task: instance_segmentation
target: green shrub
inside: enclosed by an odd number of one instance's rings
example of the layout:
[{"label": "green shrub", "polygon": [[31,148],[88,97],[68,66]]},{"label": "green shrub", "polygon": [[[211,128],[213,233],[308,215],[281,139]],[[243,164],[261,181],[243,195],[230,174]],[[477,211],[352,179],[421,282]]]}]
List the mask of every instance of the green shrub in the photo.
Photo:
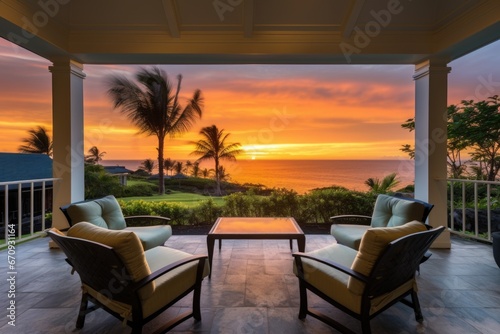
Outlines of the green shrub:
[{"label": "green shrub", "polygon": [[341,187],[333,187],[314,190],[304,196],[301,202],[302,212],[302,216],[300,220],[304,219],[305,222],[324,223],[328,223],[331,216],[348,214],[371,215],[376,196],[376,194],[351,191]]},{"label": "green shrub", "polygon": [[85,198],[89,199],[102,197],[111,194],[117,197],[122,197],[123,188],[118,179],[118,178],[107,173],[102,166],[96,165],[86,164],[84,169],[85,187]]},{"label": "green shrub", "polygon": [[216,205],[212,198],[202,202],[196,207],[192,209],[190,218],[190,222],[192,225],[205,224],[211,224],[215,222],[218,217],[222,216],[222,207]]},{"label": "green shrub", "polygon": [[123,197],[144,196],[151,196],[157,193],[158,191],[158,186],[157,186],[153,184],[142,182],[144,183],[139,183],[125,186],[123,190]]},{"label": "green shrub", "polygon": [[340,187],[318,189],[303,195],[298,195],[295,191],[286,189],[274,189],[269,196],[256,195],[253,190],[246,193],[234,193],[225,197],[225,201],[222,206],[216,205],[212,198],[201,202],[196,206],[191,208],[180,204],[165,201],[155,202],[147,202],[143,200],[119,201],[125,216],[138,215],[156,215],[171,218],[171,225],[188,225],[211,224],[219,217],[223,216],[232,217],[284,217],[288,216],[293,217],[300,223],[330,223],[329,217],[336,215],[350,214],[371,215],[376,196],[375,194],[352,191]]}]

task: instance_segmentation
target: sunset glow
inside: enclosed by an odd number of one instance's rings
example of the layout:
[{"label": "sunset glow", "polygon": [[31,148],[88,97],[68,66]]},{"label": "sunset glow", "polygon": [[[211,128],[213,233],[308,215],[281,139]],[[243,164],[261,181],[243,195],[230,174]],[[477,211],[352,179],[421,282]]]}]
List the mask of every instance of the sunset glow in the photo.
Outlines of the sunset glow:
[{"label": "sunset glow", "polygon": [[[162,65],[172,79],[182,72],[184,79],[182,89],[183,98],[188,98],[197,87],[202,90],[205,101],[203,117],[197,121],[189,132],[177,138],[167,138],[165,156],[176,160],[187,159],[194,160],[192,142],[199,139],[198,131],[203,127],[214,124],[230,135],[228,142],[240,142],[244,151],[237,159],[399,159],[407,155],[399,150],[403,144],[413,143],[413,135],[399,125],[414,115],[414,83],[412,79],[414,65],[379,66],[370,65]],[[0,65],[2,76],[0,80],[0,152],[15,152],[29,129],[42,125],[52,132],[51,87],[50,62],[0,39]],[[85,151],[94,146],[106,152],[105,160],[156,158],[157,138],[137,134],[137,130],[120,111],[114,110],[107,94],[106,80],[110,75],[123,74],[132,76],[141,66],[89,65],[83,68],[87,76],[84,82]],[[452,68],[449,78],[449,105],[466,98],[483,99],[498,92],[499,87],[492,85],[493,91],[478,86],[490,76],[493,83],[500,81],[500,73],[494,57],[500,50],[500,41],[450,64]]]}]

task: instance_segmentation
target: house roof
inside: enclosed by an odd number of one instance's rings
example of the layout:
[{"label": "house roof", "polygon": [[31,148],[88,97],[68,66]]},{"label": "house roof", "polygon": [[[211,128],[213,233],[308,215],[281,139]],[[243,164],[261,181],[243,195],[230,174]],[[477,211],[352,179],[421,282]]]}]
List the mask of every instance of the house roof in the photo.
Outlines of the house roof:
[{"label": "house roof", "polygon": [[0,182],[38,179],[51,178],[53,177],[52,170],[52,160],[48,155],[44,154],[9,153],[0,153]]},{"label": "house roof", "polygon": [[133,171],[126,168],[124,167],[126,166],[120,166],[116,165],[118,166],[103,166],[106,172],[110,173],[111,174],[129,174],[133,172]]}]

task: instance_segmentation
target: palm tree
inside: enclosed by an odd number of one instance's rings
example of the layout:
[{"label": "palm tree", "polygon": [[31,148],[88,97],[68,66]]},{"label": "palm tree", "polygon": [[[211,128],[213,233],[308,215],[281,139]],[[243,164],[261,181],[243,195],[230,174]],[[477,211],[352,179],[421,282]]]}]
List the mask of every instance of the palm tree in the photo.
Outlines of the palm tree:
[{"label": "palm tree", "polygon": [[[164,143],[167,133],[171,137],[185,133],[190,129],[196,118],[202,116],[203,104],[203,98],[200,90],[196,90],[183,108],[179,101],[179,96],[182,79],[181,75],[177,75],[177,85],[173,86],[165,72],[156,66],[151,69],[142,69],[135,76],[138,83],[132,81],[123,76],[115,76],[111,78],[109,94],[113,100],[115,108],[120,108],[122,113],[126,114],[131,121],[139,128],[139,133],[156,136],[158,140],[158,166],[164,166]],[[164,169],[159,167],[159,193],[163,195],[165,191],[164,178]]]},{"label": "palm tree", "polygon": [[201,172],[199,164],[201,164],[197,161],[196,161],[192,163],[192,170],[191,175],[195,177],[199,177],[199,176]]},{"label": "palm tree", "polygon": [[31,129],[28,131],[29,137],[22,139],[22,142],[26,144],[19,146],[18,150],[23,153],[31,153],[46,154],[52,157],[52,142],[46,128],[39,125],[36,129]]},{"label": "palm tree", "polygon": [[179,161],[177,162],[176,162],[173,168],[175,170],[176,174],[180,174],[182,173],[184,169],[184,165],[183,162]]},{"label": "palm tree", "polygon": [[222,166],[219,166],[219,178],[222,182],[223,181],[229,180],[230,176],[227,172],[224,166],[220,165]]},{"label": "palm tree", "polygon": [[152,159],[145,159],[140,166],[139,169],[144,171],[151,175],[156,167],[156,162]]},{"label": "palm tree", "polygon": [[397,178],[397,173],[391,173],[383,178],[382,182],[377,178],[368,178],[365,182],[365,183],[370,189],[370,191],[380,194],[386,194],[399,184],[400,182]]},{"label": "palm tree", "polygon": [[210,176],[213,171],[213,169],[204,168],[201,172],[202,177],[206,178],[210,177]]},{"label": "palm tree", "polygon": [[196,148],[191,154],[202,156],[198,160],[198,161],[214,159],[215,165],[215,176],[217,187],[216,193],[220,196],[221,195],[220,182],[220,160],[236,160],[236,156],[242,152],[240,143],[226,143],[226,140],[230,134],[225,134],[223,129],[219,130],[215,125],[212,125],[201,129],[199,133],[204,138],[196,142],[192,142]]},{"label": "palm tree", "polygon": [[99,164],[106,152],[100,152],[100,151],[95,145],[88,150],[89,155],[86,155],[85,158],[85,162],[91,164]]},{"label": "palm tree", "polygon": [[190,169],[192,168],[193,164],[190,160],[187,160],[185,164],[185,166],[184,170],[186,174],[189,174]]},{"label": "palm tree", "polygon": [[167,176],[169,171],[173,171],[174,166],[176,162],[175,160],[170,160],[172,159],[168,158],[164,160],[164,165],[163,165],[165,170],[167,171]]}]

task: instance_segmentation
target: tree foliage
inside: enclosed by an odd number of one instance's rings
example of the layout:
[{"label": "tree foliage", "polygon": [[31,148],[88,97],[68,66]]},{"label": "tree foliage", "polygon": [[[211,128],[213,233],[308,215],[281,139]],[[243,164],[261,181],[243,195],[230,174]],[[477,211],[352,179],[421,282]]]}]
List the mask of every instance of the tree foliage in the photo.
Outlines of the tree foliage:
[{"label": "tree foliage", "polygon": [[155,161],[152,159],[145,159],[141,164],[139,168],[141,170],[145,172],[149,175],[153,175],[152,174],[154,170],[157,166]]},{"label": "tree foliage", "polygon": [[397,173],[392,173],[386,176],[381,180],[377,178],[368,178],[365,182],[365,184],[369,187],[371,192],[378,194],[386,194],[393,190],[396,186],[400,184],[400,180],[397,179]]},{"label": "tree foliage", "polygon": [[50,137],[46,128],[42,126],[39,126],[34,129],[28,130],[29,137],[22,139],[23,145],[19,146],[18,150],[23,153],[29,153],[46,154],[52,157],[52,141]]},{"label": "tree foliage", "polygon": [[[500,98],[496,95],[485,100],[476,102],[472,100],[463,100],[459,105],[450,105],[447,109],[447,131],[448,135],[447,146],[447,162],[451,178],[458,178],[463,177],[468,170],[467,161],[463,160],[463,153],[468,152],[472,162],[477,163],[468,169],[473,172],[473,178],[483,179],[491,181],[495,180],[500,170]],[[400,126],[412,132],[415,128],[415,121],[412,117]],[[414,148],[407,144],[404,144],[401,150],[409,154],[410,158],[414,158]]]},{"label": "tree foliage", "polygon": [[148,136],[155,135],[158,140],[158,145],[159,187],[159,193],[163,195],[165,191],[164,182],[164,144],[166,135],[173,137],[187,132],[192,126],[195,120],[202,116],[203,104],[202,92],[198,89],[194,91],[192,97],[188,99],[186,105],[182,107],[179,97],[181,89],[182,75],[177,75],[177,84],[173,85],[164,71],[157,67],[150,69],[142,69],[135,76],[137,83],[123,76],[113,76],[110,80],[108,92],[114,103],[114,107],[120,109],[138,128],[140,133]]},{"label": "tree foliage", "polygon": [[103,157],[106,153],[101,151],[95,146],[92,146],[88,151],[89,154],[85,156],[85,162],[91,164],[99,164]]},{"label": "tree foliage", "polygon": [[220,183],[223,176],[227,177],[225,170],[220,164],[220,160],[228,160],[232,161],[236,160],[236,156],[242,152],[240,143],[227,143],[226,141],[230,134],[224,134],[224,129],[218,129],[216,125],[201,128],[200,134],[203,138],[196,142],[191,142],[195,145],[195,149],[191,154],[200,156],[197,161],[208,160],[214,160],[215,164],[215,168],[214,168],[217,187],[216,191],[217,195],[221,195]]}]

